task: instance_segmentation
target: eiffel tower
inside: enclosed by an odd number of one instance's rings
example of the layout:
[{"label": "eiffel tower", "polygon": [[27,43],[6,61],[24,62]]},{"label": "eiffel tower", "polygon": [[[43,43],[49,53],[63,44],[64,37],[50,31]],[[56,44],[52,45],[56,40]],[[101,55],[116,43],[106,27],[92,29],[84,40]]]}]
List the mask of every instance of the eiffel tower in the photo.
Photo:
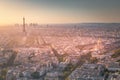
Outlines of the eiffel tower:
[{"label": "eiffel tower", "polygon": [[25,18],[23,16],[23,32],[26,33],[25,22]]}]

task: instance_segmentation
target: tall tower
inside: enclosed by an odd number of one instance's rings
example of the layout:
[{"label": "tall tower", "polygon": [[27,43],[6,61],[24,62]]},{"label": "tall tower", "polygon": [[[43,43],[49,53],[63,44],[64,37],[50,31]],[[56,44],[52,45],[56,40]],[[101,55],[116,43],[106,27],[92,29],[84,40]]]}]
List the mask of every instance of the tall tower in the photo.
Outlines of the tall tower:
[{"label": "tall tower", "polygon": [[25,24],[25,18],[23,16],[23,32],[26,33]]}]

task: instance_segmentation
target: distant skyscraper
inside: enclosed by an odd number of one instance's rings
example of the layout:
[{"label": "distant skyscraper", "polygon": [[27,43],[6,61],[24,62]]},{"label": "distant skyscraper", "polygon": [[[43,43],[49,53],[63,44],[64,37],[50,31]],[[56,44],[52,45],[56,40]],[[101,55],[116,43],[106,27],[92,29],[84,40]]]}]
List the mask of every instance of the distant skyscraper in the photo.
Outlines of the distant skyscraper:
[{"label": "distant skyscraper", "polygon": [[26,32],[25,25],[25,18],[23,16],[23,32]]}]

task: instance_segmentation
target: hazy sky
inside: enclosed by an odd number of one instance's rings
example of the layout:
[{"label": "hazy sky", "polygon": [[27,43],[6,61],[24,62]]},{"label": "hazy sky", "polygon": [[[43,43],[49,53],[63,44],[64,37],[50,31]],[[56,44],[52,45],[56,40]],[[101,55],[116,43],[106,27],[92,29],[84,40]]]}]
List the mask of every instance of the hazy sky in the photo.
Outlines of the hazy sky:
[{"label": "hazy sky", "polygon": [[75,23],[81,22],[79,23],[86,22],[120,22],[120,0],[0,0],[0,25],[8,24],[21,23],[22,23],[22,19],[23,15],[25,17],[27,22],[30,23],[34,22],[39,23]]}]

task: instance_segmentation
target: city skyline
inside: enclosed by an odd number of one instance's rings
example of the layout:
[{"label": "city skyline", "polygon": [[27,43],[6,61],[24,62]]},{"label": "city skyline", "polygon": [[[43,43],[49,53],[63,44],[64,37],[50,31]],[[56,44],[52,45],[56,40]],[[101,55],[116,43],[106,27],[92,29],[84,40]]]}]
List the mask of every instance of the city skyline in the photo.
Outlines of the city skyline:
[{"label": "city skyline", "polygon": [[119,11],[120,5],[120,1],[118,0],[90,0],[92,1],[88,0],[68,0],[1,0],[0,3],[1,7],[0,8],[0,25],[5,25],[19,23],[21,24],[22,22],[22,17],[24,17],[26,18],[26,22],[31,23],[47,24],[66,23],[95,23],[93,22],[102,23],[119,23],[120,21],[119,15],[120,13],[120,9]]}]

